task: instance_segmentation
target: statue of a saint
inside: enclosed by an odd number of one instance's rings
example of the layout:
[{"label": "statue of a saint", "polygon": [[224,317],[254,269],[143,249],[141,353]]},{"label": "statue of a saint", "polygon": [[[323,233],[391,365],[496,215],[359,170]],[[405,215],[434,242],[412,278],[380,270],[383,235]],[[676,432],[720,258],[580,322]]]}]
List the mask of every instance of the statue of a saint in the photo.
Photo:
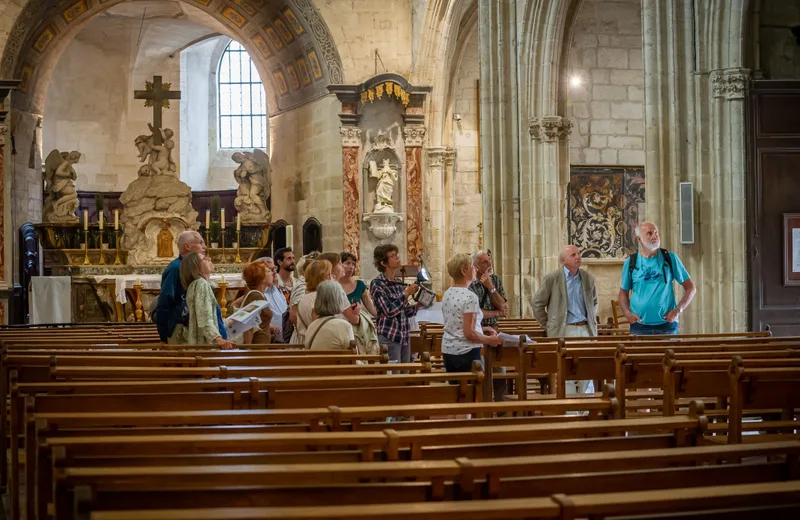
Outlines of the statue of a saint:
[{"label": "statue of a saint", "polygon": [[396,168],[392,166],[389,159],[383,159],[380,170],[378,167],[376,161],[370,161],[370,177],[378,179],[375,196],[376,196],[376,201],[373,213],[394,213],[393,200],[393,192],[395,183],[398,178],[398,173]]},{"label": "statue of a saint", "polygon": [[166,221],[161,223],[161,230],[157,236],[157,256],[160,258],[170,258],[174,256],[173,249],[173,244],[174,238],[170,228],[169,222]]},{"label": "statue of a saint", "polygon": [[79,218],[74,213],[79,204],[78,198],[74,183],[77,178],[77,174],[73,167],[80,160],[81,152],[74,151],[67,153],[54,149],[45,160],[45,190],[49,195],[43,207],[43,221],[47,223],[71,223],[78,222]]},{"label": "statue of a saint", "polygon": [[237,152],[233,154],[232,160],[240,165],[234,172],[234,177],[239,186],[234,204],[243,221],[248,222],[269,223],[270,215],[265,203],[269,196],[271,189],[270,175],[271,171],[268,155],[261,150],[255,148],[252,152]]},{"label": "statue of a saint", "polygon": [[139,152],[139,157],[141,163],[146,161],[152,175],[168,174],[173,175],[177,170],[177,166],[172,159],[171,152],[176,145],[172,139],[174,135],[174,131],[168,128],[159,130],[161,135],[162,145],[154,145],[154,137],[155,131],[151,124],[147,124],[151,131],[151,135],[140,135],[135,140],[135,144]]}]

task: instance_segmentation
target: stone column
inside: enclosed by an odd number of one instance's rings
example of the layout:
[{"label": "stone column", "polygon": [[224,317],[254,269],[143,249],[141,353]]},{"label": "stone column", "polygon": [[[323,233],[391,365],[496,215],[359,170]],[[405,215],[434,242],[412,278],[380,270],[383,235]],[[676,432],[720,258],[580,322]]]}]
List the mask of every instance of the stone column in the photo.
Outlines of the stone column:
[{"label": "stone column", "polygon": [[342,142],[343,201],[344,215],[344,251],[359,256],[360,252],[360,208],[358,159],[361,142],[361,130],[353,126],[343,126],[340,130]]},{"label": "stone column", "polygon": [[455,159],[455,150],[448,147],[431,147],[426,149],[426,165],[427,183],[425,227],[425,238],[424,243],[432,246],[427,249],[425,260],[433,281],[432,288],[438,293],[442,292],[446,286],[448,280],[445,267],[451,244],[451,230],[447,222],[446,206],[444,189]]},{"label": "stone column", "polygon": [[[9,133],[9,129],[8,122],[4,120],[0,122],[0,283],[3,289],[7,288],[6,259],[6,251],[5,242],[7,221],[6,216],[7,200],[10,196],[10,190],[6,190],[5,174],[8,169],[5,158],[6,152],[6,143]],[[5,323],[1,319],[0,323]]]},{"label": "stone column", "polygon": [[481,68],[480,75],[481,137],[481,160],[483,196],[483,233],[485,248],[492,250],[496,272],[503,281],[512,316],[519,315],[521,308],[521,262],[522,238],[520,230],[519,96],[519,89],[517,71],[517,47],[516,0],[478,0]]},{"label": "stone column", "polygon": [[407,177],[406,184],[407,242],[407,263],[414,265],[419,265],[419,257],[423,252],[423,225],[422,146],[424,141],[425,131],[424,126],[417,125],[403,127],[403,131],[405,146],[406,173]]},{"label": "stone column", "polygon": [[[663,246],[678,253],[698,289],[695,300],[681,318],[681,332],[713,332],[742,330],[746,325],[746,247],[744,125],[744,95],[749,72],[743,69],[747,3],[743,0],[711,0],[707,2],[643,0],[643,54],[645,97],[645,131],[647,199],[647,219],[655,222],[661,230]],[[695,243],[680,244],[679,184],[684,180],[694,184]]]}]

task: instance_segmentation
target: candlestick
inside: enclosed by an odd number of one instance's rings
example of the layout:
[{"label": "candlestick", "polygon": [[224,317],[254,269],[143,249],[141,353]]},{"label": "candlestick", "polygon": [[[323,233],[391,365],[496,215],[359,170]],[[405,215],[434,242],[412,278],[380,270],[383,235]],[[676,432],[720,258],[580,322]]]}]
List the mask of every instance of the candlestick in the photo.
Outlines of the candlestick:
[{"label": "candlestick", "polygon": [[[88,253],[88,228],[87,226],[84,230],[85,238],[84,237],[84,242],[85,248],[84,246],[85,253],[83,265],[91,265],[91,264]],[[84,221],[85,223],[86,225],[86,221]]]},{"label": "candlestick", "polygon": [[290,249],[293,249],[293,226],[288,224],[285,228],[286,236],[286,247]]},{"label": "candlestick", "polygon": [[221,209],[221,229],[224,230],[226,226],[225,225],[225,208]]},{"label": "candlestick", "polygon": [[135,318],[138,323],[143,321],[143,305],[141,299],[141,294],[143,287],[138,276],[134,285],[134,291],[136,295],[135,306]]},{"label": "candlestick", "polygon": [[[241,264],[242,262],[240,255],[240,230],[237,229],[236,234],[237,239],[236,252],[236,256],[234,262],[236,264]],[[238,223],[238,214],[237,216],[237,225]]]},{"label": "candlestick", "polygon": [[115,258],[114,265],[121,265],[121,260],[119,254],[119,232],[118,228],[115,227],[115,245],[116,253]]},{"label": "candlestick", "polygon": [[119,211],[120,210],[116,209],[114,211],[114,229],[117,230],[119,229]]},{"label": "candlestick", "polygon": [[236,222],[236,231],[239,232],[241,227],[240,216],[241,215],[237,213]]},{"label": "candlestick", "polygon": [[83,215],[84,231],[88,231],[88,211],[86,210],[85,209]]},{"label": "candlestick", "polygon": [[220,292],[220,298],[219,305],[220,303],[221,314],[223,319],[227,317],[227,304],[226,293],[227,285],[224,281],[224,274],[221,281],[218,285]]}]

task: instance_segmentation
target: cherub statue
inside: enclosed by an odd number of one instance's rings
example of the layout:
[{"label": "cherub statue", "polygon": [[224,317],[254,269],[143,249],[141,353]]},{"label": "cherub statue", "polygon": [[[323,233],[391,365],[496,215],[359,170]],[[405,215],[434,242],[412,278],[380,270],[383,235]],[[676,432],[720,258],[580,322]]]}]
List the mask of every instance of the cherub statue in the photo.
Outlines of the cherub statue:
[{"label": "cherub statue", "polygon": [[239,185],[234,205],[244,221],[257,222],[268,222],[270,217],[266,204],[271,189],[269,156],[261,150],[255,149],[251,152],[235,152],[231,159],[240,165],[234,172],[234,177]]},{"label": "cherub statue", "polygon": [[393,200],[393,192],[395,183],[398,178],[398,174],[397,169],[390,164],[390,159],[384,158],[380,170],[375,160],[370,161],[370,177],[379,179],[376,189],[376,201],[373,212],[376,213],[394,213]]},{"label": "cherub statue", "polygon": [[173,174],[177,171],[177,167],[171,156],[171,152],[174,148],[175,144],[172,138],[174,134],[173,130],[168,128],[164,129],[160,129],[162,145],[155,145],[154,135],[155,131],[151,124],[147,124],[151,131],[151,135],[140,135],[135,140],[135,144],[139,152],[139,157],[141,163],[147,161],[152,175],[167,174]]},{"label": "cherub statue", "polygon": [[43,209],[44,221],[48,223],[65,223],[78,222],[79,218],[74,213],[79,204],[77,193],[73,182],[78,178],[73,166],[80,160],[81,152],[74,151],[67,153],[54,149],[47,157],[45,161],[45,190],[50,193]]}]

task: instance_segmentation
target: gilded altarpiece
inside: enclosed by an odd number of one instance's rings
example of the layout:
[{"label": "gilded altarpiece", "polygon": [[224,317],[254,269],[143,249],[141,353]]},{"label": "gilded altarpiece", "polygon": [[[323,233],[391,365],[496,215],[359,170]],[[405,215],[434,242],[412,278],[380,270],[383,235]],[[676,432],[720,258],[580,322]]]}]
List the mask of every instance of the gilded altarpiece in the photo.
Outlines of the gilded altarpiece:
[{"label": "gilded altarpiece", "polygon": [[643,168],[601,167],[572,167],[570,175],[568,207],[570,243],[580,247],[583,258],[623,258],[636,251],[635,229],[639,222],[640,208],[644,208],[645,196],[645,181]]}]

